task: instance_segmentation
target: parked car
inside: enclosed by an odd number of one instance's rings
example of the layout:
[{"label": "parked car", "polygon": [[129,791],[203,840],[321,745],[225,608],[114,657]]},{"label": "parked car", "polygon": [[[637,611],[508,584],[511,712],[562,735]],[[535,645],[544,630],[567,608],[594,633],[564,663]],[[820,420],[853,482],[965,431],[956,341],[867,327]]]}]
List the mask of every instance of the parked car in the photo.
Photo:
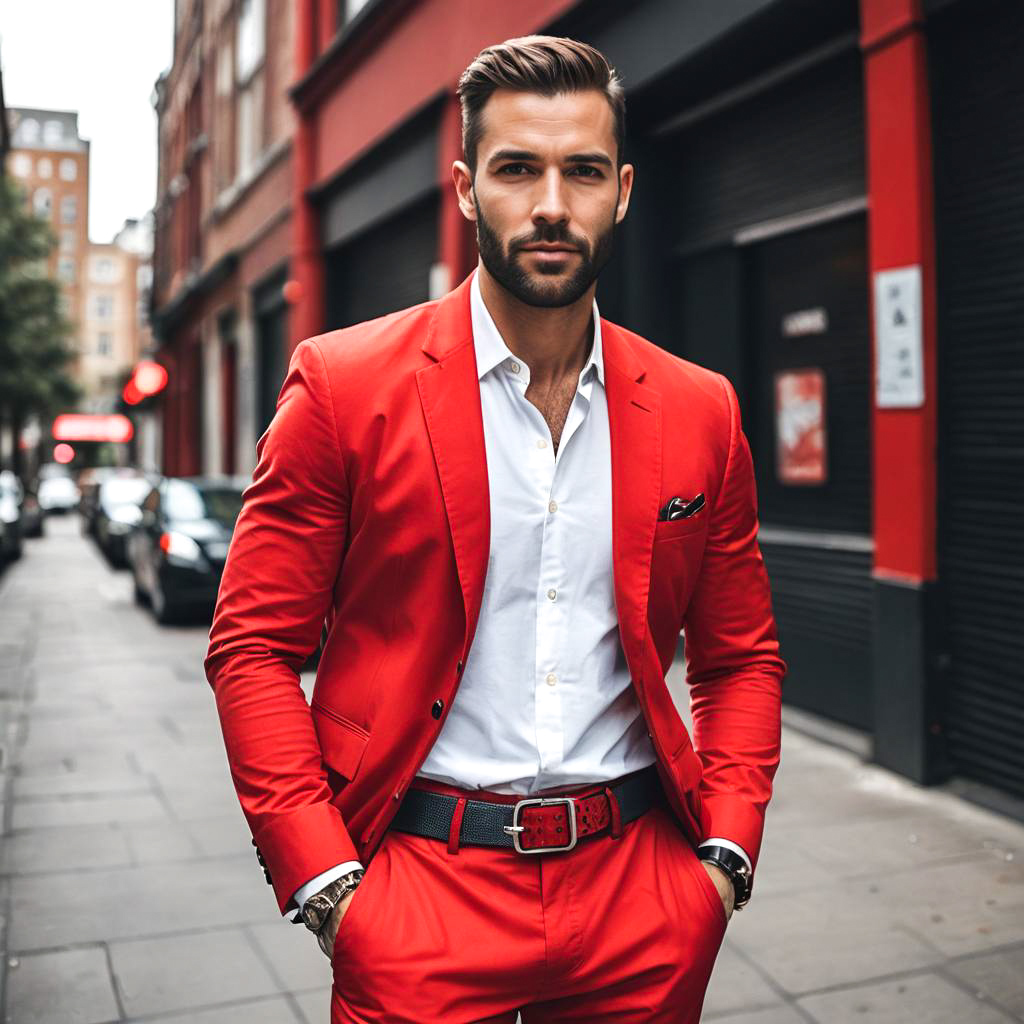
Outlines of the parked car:
[{"label": "parked car", "polygon": [[142,521],[141,503],[157,482],[155,476],[140,473],[110,475],[100,482],[97,493],[96,507],[93,519],[93,531],[100,549],[115,566],[126,565],[126,540],[131,528]]},{"label": "parked car", "polygon": [[95,535],[96,516],[98,509],[99,488],[103,481],[118,475],[135,475],[136,470],[105,466],[103,467],[89,467],[80,472],[78,478],[78,487],[81,495],[78,507],[81,518],[81,530],[84,535]]},{"label": "parked car", "polygon": [[37,493],[39,505],[43,515],[68,512],[78,507],[80,496],[80,492],[68,468],[55,462],[40,466]]},{"label": "parked car", "polygon": [[136,602],[150,605],[157,620],[162,623],[172,622],[188,611],[211,608],[215,601],[235,522],[242,506],[242,492],[249,482],[249,477],[170,477],[161,479],[141,503],[141,519],[128,536],[128,560],[133,576]]},{"label": "parked car", "polygon": [[21,505],[24,495],[22,486],[16,475],[11,470],[2,470],[0,474],[0,531],[0,557],[4,562],[15,560],[22,555],[22,520]]},{"label": "parked car", "polygon": [[26,486],[24,498],[22,504],[22,537],[43,537],[44,512],[39,502],[38,493],[39,480],[35,480]]}]

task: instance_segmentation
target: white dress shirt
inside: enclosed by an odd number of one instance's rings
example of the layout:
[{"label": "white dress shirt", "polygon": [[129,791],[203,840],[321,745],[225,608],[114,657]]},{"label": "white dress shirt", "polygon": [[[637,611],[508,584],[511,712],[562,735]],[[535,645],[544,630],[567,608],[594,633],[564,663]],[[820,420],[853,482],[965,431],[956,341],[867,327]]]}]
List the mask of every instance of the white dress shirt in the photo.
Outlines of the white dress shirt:
[{"label": "white dress shirt", "polygon": [[[471,317],[481,398],[490,500],[490,551],[478,623],[459,687],[441,731],[417,775],[463,788],[526,795],[544,789],[605,781],[650,766],[657,760],[621,645],[615,604],[612,553],[611,458],[599,311],[594,301],[592,343],[555,452],[550,431],[540,411],[526,397],[531,369],[506,346],[484,302],[476,271],[471,282]],[[337,876],[362,865],[350,860],[317,876],[295,893],[298,905]],[[704,840],[730,847],[750,863],[744,850],[727,839]]]}]

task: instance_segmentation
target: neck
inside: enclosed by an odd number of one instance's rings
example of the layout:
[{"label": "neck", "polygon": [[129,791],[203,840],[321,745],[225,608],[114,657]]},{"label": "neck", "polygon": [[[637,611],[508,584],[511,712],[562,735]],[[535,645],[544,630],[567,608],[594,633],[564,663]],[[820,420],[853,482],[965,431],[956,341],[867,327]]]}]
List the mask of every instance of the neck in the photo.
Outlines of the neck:
[{"label": "neck", "polygon": [[478,271],[481,296],[497,328],[510,351],[529,367],[531,383],[542,386],[580,373],[589,356],[593,336],[592,311],[596,282],[575,302],[568,306],[553,308],[531,306],[519,300],[493,278],[480,261]]}]

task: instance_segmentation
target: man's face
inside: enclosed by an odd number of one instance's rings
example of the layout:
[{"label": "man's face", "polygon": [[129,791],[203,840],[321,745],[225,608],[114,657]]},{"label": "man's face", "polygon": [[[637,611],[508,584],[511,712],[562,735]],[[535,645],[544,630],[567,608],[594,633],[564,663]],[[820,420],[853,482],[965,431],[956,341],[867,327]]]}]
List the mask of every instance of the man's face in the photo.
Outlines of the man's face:
[{"label": "man's face", "polygon": [[475,179],[470,179],[467,165],[456,162],[455,180],[463,213],[476,221],[480,257],[489,274],[520,301],[539,308],[570,305],[586,293],[611,256],[613,228],[626,214],[634,169],[628,163],[617,171],[613,113],[605,97],[595,89],[550,97],[501,89],[495,92],[484,107]]}]

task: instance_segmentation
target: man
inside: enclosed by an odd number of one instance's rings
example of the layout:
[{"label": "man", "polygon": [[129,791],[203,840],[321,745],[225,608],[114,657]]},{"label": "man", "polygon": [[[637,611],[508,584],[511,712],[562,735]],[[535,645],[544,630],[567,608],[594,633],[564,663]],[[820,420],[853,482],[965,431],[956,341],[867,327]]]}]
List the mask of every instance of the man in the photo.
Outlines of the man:
[{"label": "man", "polygon": [[[734,902],[747,900],[779,756],[782,662],[760,553],[751,457],[730,383],[600,318],[593,295],[632,190],[633,167],[623,161],[624,105],[621,84],[599,51],[572,40],[533,35],[485,49],[460,77],[465,159],[451,168],[461,210],[476,225],[481,260],[472,275],[441,299],[303,342],[296,348],[231,542],[205,663],[221,717],[234,783],[280,909],[314,930],[333,963],[332,1021],[445,1022],[522,1021],[696,1021]],[[664,682],[684,627],[695,749]],[[309,708],[297,675],[326,619],[328,631]]]}]

